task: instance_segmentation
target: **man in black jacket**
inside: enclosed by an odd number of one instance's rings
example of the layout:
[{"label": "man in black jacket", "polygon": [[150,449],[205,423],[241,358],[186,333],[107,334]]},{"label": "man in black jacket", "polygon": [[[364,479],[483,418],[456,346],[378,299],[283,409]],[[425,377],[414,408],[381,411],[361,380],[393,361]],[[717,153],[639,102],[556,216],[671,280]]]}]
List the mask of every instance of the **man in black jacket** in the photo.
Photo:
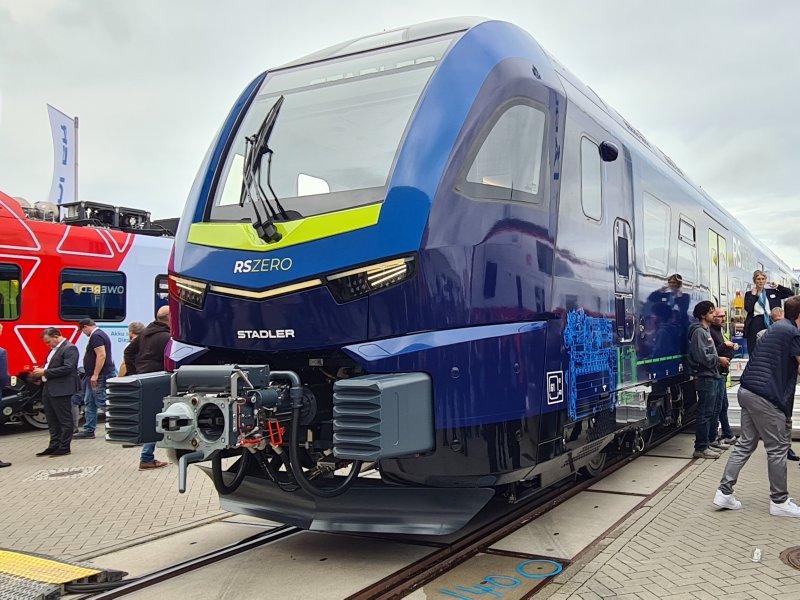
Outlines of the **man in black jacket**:
[{"label": "man in black jacket", "polygon": [[787,454],[791,441],[791,420],[800,353],[800,296],[794,296],[785,302],[785,318],[773,324],[758,343],[758,351],[751,356],[742,375],[738,396],[738,401],[741,408],[741,435],[730,456],[713,502],[719,508],[740,509],[741,505],[732,492],[740,471],[757,447],[759,439],[763,439],[768,461],[768,475],[770,483],[770,514],[774,516],[800,517],[800,509],[788,495],[787,478]]},{"label": "man in black jacket", "polygon": [[78,367],[79,353],[77,348],[65,338],[57,328],[50,327],[44,330],[41,336],[43,340],[51,349],[44,366],[33,370],[32,375],[41,379],[43,386],[42,397],[50,435],[50,442],[46,449],[36,454],[38,456],[59,456],[71,454],[70,446],[73,435],[73,418],[71,408],[71,397],[79,388]]},{"label": "man in black jacket", "polygon": [[[134,339],[130,343],[126,351],[127,356],[132,359],[136,374],[152,373],[164,370],[164,358],[165,350],[170,338],[169,307],[164,306],[158,309],[155,321],[151,323]],[[143,444],[140,461],[139,470],[148,470],[166,467],[169,463],[156,460],[154,455],[155,449],[155,443]]]},{"label": "man in black jacket", "polygon": [[[726,449],[727,445],[735,442],[735,438],[731,430],[728,418],[727,380],[730,368],[721,366],[720,371],[721,376],[718,387],[717,416],[713,421],[711,447]],[[718,307],[714,313],[714,318],[710,328],[710,332],[719,356],[729,359],[733,358],[738,345],[725,338],[723,330],[726,314],[724,309]],[[717,441],[717,426],[721,424],[721,440]]]}]

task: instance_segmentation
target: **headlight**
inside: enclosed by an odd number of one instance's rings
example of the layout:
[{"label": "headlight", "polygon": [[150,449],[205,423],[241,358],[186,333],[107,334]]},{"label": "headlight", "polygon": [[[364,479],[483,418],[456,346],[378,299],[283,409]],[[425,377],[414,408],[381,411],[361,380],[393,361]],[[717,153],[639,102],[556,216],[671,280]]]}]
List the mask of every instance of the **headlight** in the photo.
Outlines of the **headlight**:
[{"label": "headlight", "polygon": [[338,303],[347,302],[366,295],[372,292],[384,289],[397,284],[408,279],[414,274],[415,266],[414,257],[405,257],[352,269],[326,277],[328,287]]},{"label": "headlight", "polygon": [[168,287],[170,296],[174,298],[179,302],[188,306],[198,309],[202,309],[208,285],[207,283],[188,279],[170,274],[168,278]]}]

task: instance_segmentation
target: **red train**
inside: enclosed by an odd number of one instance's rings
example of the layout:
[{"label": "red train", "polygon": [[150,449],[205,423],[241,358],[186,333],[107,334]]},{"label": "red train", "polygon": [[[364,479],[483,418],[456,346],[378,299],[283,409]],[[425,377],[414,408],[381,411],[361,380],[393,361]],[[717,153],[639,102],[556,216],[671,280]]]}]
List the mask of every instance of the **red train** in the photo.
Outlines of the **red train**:
[{"label": "red train", "polygon": [[[167,266],[172,243],[172,231],[151,221],[148,212],[86,202],[61,206],[61,220],[58,214],[59,208],[47,203],[38,203],[34,209],[0,191],[0,322],[4,325],[0,346],[7,351],[9,373],[15,375],[31,366],[44,364],[48,350],[39,337],[44,327],[56,327],[83,352],[86,336],[81,336],[77,324],[80,319],[90,317],[110,336],[115,364],[120,364],[123,349],[128,340],[127,327],[133,321],[150,322],[158,307],[167,303]],[[5,405],[0,413],[0,422],[23,419],[39,428],[47,425],[40,407],[20,413]]]}]

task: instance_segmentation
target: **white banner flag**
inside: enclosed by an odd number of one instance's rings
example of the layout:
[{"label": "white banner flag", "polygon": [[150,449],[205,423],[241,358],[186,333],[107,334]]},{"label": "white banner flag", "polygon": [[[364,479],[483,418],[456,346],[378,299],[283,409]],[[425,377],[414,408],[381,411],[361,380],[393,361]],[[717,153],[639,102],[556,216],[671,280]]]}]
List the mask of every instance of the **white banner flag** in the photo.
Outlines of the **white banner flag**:
[{"label": "white banner flag", "polygon": [[53,178],[49,198],[50,203],[60,205],[76,201],[75,195],[76,181],[76,161],[77,145],[75,120],[54,108],[48,104],[47,106],[53,140],[54,158]]}]

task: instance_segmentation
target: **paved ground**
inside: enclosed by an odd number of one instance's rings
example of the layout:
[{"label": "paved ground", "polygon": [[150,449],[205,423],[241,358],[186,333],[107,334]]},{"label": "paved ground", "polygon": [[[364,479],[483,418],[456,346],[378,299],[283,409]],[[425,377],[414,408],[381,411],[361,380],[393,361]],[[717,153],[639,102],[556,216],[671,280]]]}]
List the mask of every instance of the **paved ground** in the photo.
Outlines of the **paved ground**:
[{"label": "paved ground", "polygon": [[[742,511],[716,511],[710,502],[726,460],[687,462],[691,449],[682,435],[654,450],[655,456],[643,457],[616,474],[619,481],[603,480],[596,490],[581,493],[590,506],[587,510],[562,505],[564,521],[539,519],[507,541],[516,553],[561,557],[579,515],[589,519],[590,508],[598,509],[596,528],[583,521],[584,539],[568,557],[574,562],[535,596],[554,600],[612,598],[623,600],[676,599],[800,599],[800,573],[779,561],[780,551],[800,544],[800,520],[769,517],[765,457],[761,448],[744,469],[736,493],[746,506]],[[1,547],[83,560],[95,557],[107,567],[125,569],[119,550],[186,529],[193,531],[126,552],[138,555],[155,552],[155,544],[165,544],[172,550],[192,554],[203,544],[215,544],[225,532],[196,526],[223,518],[212,483],[196,468],[190,469],[190,493],[178,495],[176,466],[149,472],[137,471],[139,450],[108,444],[101,438],[74,442],[71,457],[38,458],[33,455],[47,445],[47,433],[3,426],[0,430],[0,458],[13,462],[13,467],[0,470],[2,509]],[[330,565],[326,555],[320,559],[318,536],[311,536],[308,543],[314,554],[306,560],[302,553],[285,553],[287,573],[300,561],[305,565]],[[800,485],[800,467],[789,463],[790,487],[796,494]],[[445,583],[434,582],[422,592],[428,598],[443,597]],[[648,484],[649,478],[670,482],[651,497],[646,496],[659,486]],[[337,557],[349,537],[334,538]],[[762,562],[754,563],[750,559],[755,547],[762,549]],[[355,568],[371,562],[360,553],[352,562]],[[174,558],[162,547],[156,553],[168,563]],[[385,549],[375,560],[397,555],[396,549]],[[231,535],[250,535],[246,524]],[[486,573],[506,573],[495,563]],[[345,561],[337,567],[350,574],[350,563]],[[601,499],[616,498],[606,511]],[[363,539],[352,537],[355,547],[363,546]],[[511,590],[502,589],[503,597],[512,598]],[[481,581],[482,575],[473,569],[469,573]],[[337,597],[340,588],[333,588],[331,597]],[[627,490],[632,481],[640,488]]]},{"label": "paved ground", "polygon": [[[210,480],[196,468],[189,469],[189,488],[183,496],[177,492],[177,469],[175,465],[154,471],[138,471],[139,448],[126,449],[104,441],[102,424],[95,440],[73,440],[71,455],[64,457],[36,457],[35,453],[45,448],[48,442],[48,433],[7,425],[0,428],[0,459],[13,463],[10,468],[0,469],[0,497],[2,501],[2,527],[0,531],[0,547],[42,553],[58,557],[83,559],[137,542],[157,537],[225,515],[219,508],[218,497]],[[157,458],[165,460],[164,451],[157,450]]]},{"label": "paved ground", "polygon": [[[726,462],[726,454],[720,460],[695,461],[677,478],[649,500],[607,536],[596,544],[545,588],[542,595],[552,600],[614,598],[621,600],[682,599],[716,600],[777,599],[795,600],[800,597],[800,572],[782,563],[778,557],[783,550],[800,545],[800,519],[776,518],[768,514],[769,502],[765,452],[761,447],[742,471],[736,493],[745,506],[741,511],[717,511],[711,502]],[[797,463],[789,462],[789,490],[800,496],[800,470]],[[762,549],[762,562],[752,562],[751,558],[754,548]]]}]

